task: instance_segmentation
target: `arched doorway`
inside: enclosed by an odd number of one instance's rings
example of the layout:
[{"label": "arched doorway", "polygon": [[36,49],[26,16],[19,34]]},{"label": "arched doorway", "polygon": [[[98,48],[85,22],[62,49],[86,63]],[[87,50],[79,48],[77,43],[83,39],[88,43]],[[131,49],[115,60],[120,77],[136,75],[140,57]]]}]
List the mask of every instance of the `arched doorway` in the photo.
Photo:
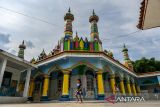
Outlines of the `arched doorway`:
[{"label": "arched doorway", "polygon": [[112,92],[111,93],[110,80],[110,74],[108,72],[104,72],[103,74],[104,86],[105,96],[110,96]]},{"label": "arched doorway", "polygon": [[50,100],[56,100],[60,98],[62,93],[63,79],[63,75],[62,71],[53,71],[55,72],[51,72],[50,75],[49,90],[49,91],[48,95]]},{"label": "arched doorway", "polygon": [[33,100],[36,101],[40,101],[41,99],[43,88],[43,83],[44,79],[43,75],[40,75],[36,77],[34,81],[35,83],[35,85],[33,93]]},{"label": "arched doorway", "polygon": [[115,82],[116,88],[115,86],[116,90],[116,94],[119,95],[121,94],[120,86],[120,82],[121,80],[118,74],[117,76],[116,74],[115,78]]},{"label": "arched doorway", "polygon": [[134,91],[133,86],[132,86],[134,82],[131,80],[130,81],[130,85],[131,91],[131,95],[134,95]]},{"label": "arched doorway", "polygon": [[96,98],[97,88],[97,81],[95,72],[91,71],[93,70],[88,70],[85,72],[86,78],[86,94],[85,98],[92,98],[90,99],[95,98]]},{"label": "arched doorway", "polygon": [[74,94],[76,90],[76,85],[77,79],[81,79],[82,85],[82,94],[83,98],[88,99],[95,99],[96,97],[96,93],[97,89],[96,87],[97,83],[96,78],[96,72],[91,68],[85,65],[79,65],[73,68],[70,77],[71,75],[70,82],[71,80],[70,85],[71,83],[70,88],[70,97],[71,99],[76,97],[75,96]]}]

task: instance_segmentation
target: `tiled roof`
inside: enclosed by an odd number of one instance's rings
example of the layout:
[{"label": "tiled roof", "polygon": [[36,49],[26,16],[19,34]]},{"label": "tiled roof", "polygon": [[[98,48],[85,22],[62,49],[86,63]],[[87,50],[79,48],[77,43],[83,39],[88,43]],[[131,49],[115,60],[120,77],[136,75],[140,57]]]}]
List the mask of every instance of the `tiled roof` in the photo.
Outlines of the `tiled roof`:
[{"label": "tiled roof", "polygon": [[140,13],[139,18],[139,22],[137,26],[137,28],[142,29],[143,29],[144,19],[146,11],[146,5],[144,5],[148,3],[148,0],[144,0],[141,2]]}]

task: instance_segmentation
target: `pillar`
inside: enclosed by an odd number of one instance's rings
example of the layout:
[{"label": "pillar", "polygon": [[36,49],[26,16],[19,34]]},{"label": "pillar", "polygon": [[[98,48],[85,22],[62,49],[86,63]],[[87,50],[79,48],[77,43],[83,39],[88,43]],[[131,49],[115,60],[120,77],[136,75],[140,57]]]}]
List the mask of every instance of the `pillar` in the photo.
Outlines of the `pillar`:
[{"label": "pillar", "polygon": [[69,75],[70,71],[68,70],[64,70],[62,71],[63,73],[63,84],[62,91],[62,95],[60,100],[63,101],[69,101],[70,100],[69,97]]},{"label": "pillar", "polygon": [[136,84],[136,89],[139,96],[141,94],[140,90],[140,86],[139,88],[138,84]]},{"label": "pillar", "polygon": [[5,57],[3,60],[2,58],[2,63],[0,63],[0,88],[3,80],[3,76],[6,68],[7,60]]},{"label": "pillar", "polygon": [[98,94],[97,99],[100,100],[104,100],[105,95],[104,94],[104,86],[102,73],[104,73],[102,71],[98,71],[97,74],[97,80],[98,90]]},{"label": "pillar", "polygon": [[24,89],[23,93],[23,97],[28,97],[29,84],[30,80],[31,70],[31,68],[28,68],[26,77]]},{"label": "pillar", "polygon": [[110,82],[112,94],[115,94],[116,93],[115,90],[116,92],[115,87],[115,75],[111,75],[110,78]]},{"label": "pillar", "polygon": [[134,97],[135,96],[137,96],[136,87],[135,89],[135,84],[133,82],[132,87]]},{"label": "pillar", "polygon": [[127,84],[127,87],[128,95],[131,95],[131,91],[130,82],[125,83]]},{"label": "pillar", "polygon": [[120,81],[120,90],[122,95],[125,95],[125,91],[123,79],[121,80]]},{"label": "pillar", "polygon": [[44,75],[43,87],[42,98],[43,101],[48,101],[48,95],[49,81],[49,76],[48,75]]},{"label": "pillar", "polygon": [[19,82],[18,87],[18,92],[21,92],[19,93],[23,92],[24,88],[24,82]]},{"label": "pillar", "polygon": [[28,95],[30,100],[34,99],[33,98],[33,94],[34,86],[34,79],[31,79],[29,88],[29,92]]}]

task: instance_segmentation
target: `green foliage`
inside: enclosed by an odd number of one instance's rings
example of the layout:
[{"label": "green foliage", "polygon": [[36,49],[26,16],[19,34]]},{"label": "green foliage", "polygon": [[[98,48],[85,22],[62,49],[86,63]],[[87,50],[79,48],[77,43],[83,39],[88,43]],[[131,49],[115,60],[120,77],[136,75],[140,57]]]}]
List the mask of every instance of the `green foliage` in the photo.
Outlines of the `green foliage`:
[{"label": "green foliage", "polygon": [[136,62],[132,62],[134,67],[134,71],[138,73],[152,72],[159,71],[160,71],[160,61],[156,60],[154,59],[156,58],[152,58],[148,59],[144,57],[139,60],[134,61]]}]

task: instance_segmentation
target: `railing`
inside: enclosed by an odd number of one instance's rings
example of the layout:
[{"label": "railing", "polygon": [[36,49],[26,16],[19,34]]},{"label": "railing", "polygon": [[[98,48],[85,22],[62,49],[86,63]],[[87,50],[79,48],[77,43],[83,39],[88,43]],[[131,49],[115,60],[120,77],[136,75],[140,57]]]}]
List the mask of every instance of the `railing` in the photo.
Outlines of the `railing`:
[{"label": "railing", "polygon": [[17,97],[21,96],[19,92],[16,91],[16,88],[7,86],[2,86],[0,89],[0,96],[13,96]]},{"label": "railing", "polygon": [[[70,88],[69,91],[69,95],[70,99],[72,99],[77,98],[75,96],[76,88]],[[83,88],[82,91],[82,96],[85,100],[86,97],[88,100],[87,96],[87,92],[89,92],[85,90],[87,89]],[[97,88],[95,88],[94,87],[93,92],[94,99],[96,99],[97,93]]]},{"label": "railing", "polygon": [[152,100],[156,101],[156,100],[160,101],[160,92],[158,93],[141,93],[141,97],[142,95],[145,99],[146,100]]}]

